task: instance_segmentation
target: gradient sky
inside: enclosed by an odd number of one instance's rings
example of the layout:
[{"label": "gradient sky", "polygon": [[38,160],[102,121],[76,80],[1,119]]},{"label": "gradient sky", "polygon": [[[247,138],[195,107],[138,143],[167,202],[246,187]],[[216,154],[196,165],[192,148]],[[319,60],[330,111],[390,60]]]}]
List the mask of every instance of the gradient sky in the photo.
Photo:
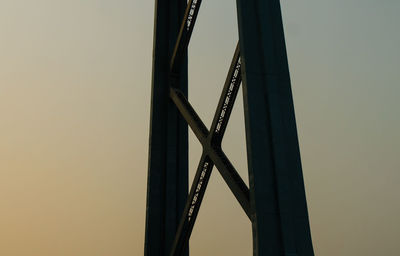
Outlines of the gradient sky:
[{"label": "gradient sky", "polygon": [[[0,256],[126,256],[143,254],[148,143],[154,2],[147,0],[34,0],[1,0],[0,8]],[[314,0],[302,1],[288,0],[282,2],[287,45],[314,248],[318,256],[355,256],[398,255],[400,248],[400,134],[400,47],[400,2],[396,0]],[[210,124],[237,39],[235,0],[203,1],[190,49],[189,71],[190,76],[189,99],[206,123]],[[250,223],[218,173],[214,172],[191,239],[191,255],[251,255],[251,230]],[[247,182],[247,173],[242,102],[240,93],[223,144],[224,150]],[[191,178],[200,156],[200,145],[191,133],[190,165]]]}]

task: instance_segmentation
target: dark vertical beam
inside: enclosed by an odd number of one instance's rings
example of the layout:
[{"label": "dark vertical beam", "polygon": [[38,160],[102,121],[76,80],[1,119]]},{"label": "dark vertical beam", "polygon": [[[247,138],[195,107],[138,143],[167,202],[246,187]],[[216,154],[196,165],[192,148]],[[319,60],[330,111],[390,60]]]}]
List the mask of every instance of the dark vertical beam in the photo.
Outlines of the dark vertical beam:
[{"label": "dark vertical beam", "polygon": [[[155,17],[153,59],[152,90],[149,153],[148,182],[146,217],[145,256],[157,256],[168,255],[171,248],[179,220],[183,211],[188,192],[188,142],[187,125],[172,102],[169,98],[170,59],[171,59],[182,21],[186,6],[186,0],[156,0],[155,9]],[[187,57],[185,53],[180,65],[179,76],[175,81],[174,87],[178,89],[187,97]]]},{"label": "dark vertical beam", "polygon": [[237,0],[240,48],[241,54],[246,133],[250,186],[250,200],[255,213],[253,221],[253,241],[254,255],[268,255],[272,256],[289,255],[309,256],[314,255],[311,238],[302,172],[294,111],[285,44],[280,5],[279,0]]}]

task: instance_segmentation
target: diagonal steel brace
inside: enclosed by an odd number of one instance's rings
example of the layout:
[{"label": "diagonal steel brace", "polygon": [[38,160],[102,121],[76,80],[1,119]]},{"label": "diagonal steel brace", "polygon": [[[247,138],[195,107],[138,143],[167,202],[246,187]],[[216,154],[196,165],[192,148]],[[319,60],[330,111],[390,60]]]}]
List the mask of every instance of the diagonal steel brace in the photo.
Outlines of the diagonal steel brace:
[{"label": "diagonal steel brace", "polygon": [[170,255],[174,256],[182,254],[190,237],[211,173],[214,164],[215,165],[238,201],[250,219],[252,218],[252,213],[249,198],[249,190],[221,148],[221,143],[241,82],[241,65],[240,60],[239,47],[237,46],[227,77],[213,121],[210,133],[186,98],[180,91],[174,88],[170,87],[170,96],[180,112],[191,128],[203,147],[203,152],[191,189],[187,202],[185,206]]}]

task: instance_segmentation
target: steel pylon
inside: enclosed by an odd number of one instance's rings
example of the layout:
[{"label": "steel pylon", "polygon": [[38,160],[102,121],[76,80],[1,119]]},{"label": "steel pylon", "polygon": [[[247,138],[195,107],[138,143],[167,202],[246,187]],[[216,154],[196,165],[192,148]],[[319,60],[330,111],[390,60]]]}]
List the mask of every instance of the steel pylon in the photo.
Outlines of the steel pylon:
[{"label": "steel pylon", "polygon": [[[207,128],[187,100],[187,49],[202,0],[156,0],[153,64],[151,115],[145,245],[145,256],[173,256],[188,255],[188,243],[213,167],[218,170],[251,222],[253,233],[253,254],[259,256],[296,256],[314,256],[311,238],[299,149],[281,13],[279,0],[237,0],[237,8],[239,39],[211,127]],[[243,89],[249,181],[250,187],[246,185],[222,149],[221,144],[241,82]],[[188,124],[202,145],[203,151],[191,188],[188,194]]]}]

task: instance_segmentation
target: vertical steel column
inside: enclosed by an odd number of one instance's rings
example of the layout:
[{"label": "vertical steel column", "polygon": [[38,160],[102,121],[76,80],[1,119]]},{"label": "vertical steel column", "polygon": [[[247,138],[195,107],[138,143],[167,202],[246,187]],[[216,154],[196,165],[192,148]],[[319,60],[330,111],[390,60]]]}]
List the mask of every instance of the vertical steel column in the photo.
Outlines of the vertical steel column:
[{"label": "vertical steel column", "polygon": [[[170,63],[186,6],[186,0],[156,0],[155,9],[155,16],[153,60],[151,114],[149,152],[148,182],[146,215],[145,256],[159,256],[168,255],[172,245],[178,224],[185,205],[188,192],[188,140],[187,125],[172,102],[169,98],[170,78]],[[187,55],[180,64],[179,77],[175,81],[174,87],[177,88],[187,96]]]},{"label": "vertical steel column", "polygon": [[237,0],[240,48],[242,60],[242,68],[245,120],[250,186],[250,200],[255,215],[252,222],[253,232],[253,245],[254,255],[261,256],[289,255],[307,256],[314,255],[311,238],[302,172],[297,133],[288,66],[280,6],[279,0]]}]

